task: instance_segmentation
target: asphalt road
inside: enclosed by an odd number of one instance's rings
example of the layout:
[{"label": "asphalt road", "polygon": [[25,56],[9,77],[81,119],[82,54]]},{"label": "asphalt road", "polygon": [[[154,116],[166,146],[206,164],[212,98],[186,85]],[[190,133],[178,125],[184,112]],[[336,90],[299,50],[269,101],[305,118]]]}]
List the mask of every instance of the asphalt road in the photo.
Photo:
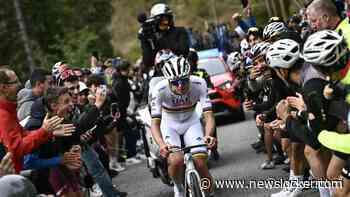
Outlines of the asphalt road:
[{"label": "asphalt road", "polygon": [[[284,178],[286,180],[289,175],[282,170],[283,165],[279,166],[275,169],[271,170],[262,170],[258,168],[266,158],[264,154],[256,154],[249,144],[253,143],[256,139],[257,131],[251,114],[247,114],[247,121],[226,125],[218,127],[219,149],[221,156],[221,160],[212,164],[211,171],[213,177],[218,180],[222,179],[247,180],[260,180],[260,182],[271,178],[276,179]],[[130,197],[173,197],[172,188],[165,185],[158,179],[154,179],[149,171],[146,167],[146,162],[132,166],[128,166],[126,171],[123,172],[114,179],[114,183],[116,183],[121,190],[128,192]],[[272,193],[279,191],[279,189],[259,189],[255,188],[247,189],[229,189],[216,189],[215,191],[216,197],[228,197],[232,196],[243,197],[263,197],[268,196]],[[310,190],[305,192],[300,196],[315,197],[320,195],[314,191]]]}]

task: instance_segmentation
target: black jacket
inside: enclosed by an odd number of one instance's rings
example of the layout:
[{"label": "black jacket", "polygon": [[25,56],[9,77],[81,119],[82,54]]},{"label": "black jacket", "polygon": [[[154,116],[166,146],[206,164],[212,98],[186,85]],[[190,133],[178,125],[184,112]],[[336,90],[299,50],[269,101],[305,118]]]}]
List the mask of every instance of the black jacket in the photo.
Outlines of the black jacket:
[{"label": "black jacket", "polygon": [[130,101],[130,92],[131,90],[130,85],[126,76],[121,75],[117,75],[115,76],[114,77],[112,86],[112,90],[113,96],[112,94],[111,102],[117,102],[119,105],[120,112],[122,117],[126,117],[127,111]]},{"label": "black jacket", "polygon": [[189,38],[185,28],[183,27],[172,27],[171,29],[165,32],[159,32],[155,39],[153,39],[154,49],[152,49],[152,45],[150,41],[139,37],[141,42],[142,54],[143,58],[143,62],[146,68],[150,68],[150,67],[154,66],[154,61],[156,54],[159,50],[165,49],[169,49],[174,53],[179,56],[180,55],[187,57],[189,50],[190,45],[189,44]]},{"label": "black jacket", "polygon": [[270,84],[269,85],[269,91],[267,91],[268,94],[264,96],[266,97],[262,103],[256,104],[254,105],[253,110],[263,112],[266,116],[266,122],[270,122],[276,119],[277,117],[275,110],[276,105],[283,99],[284,99],[289,96],[296,96],[295,91],[295,89],[288,84],[287,84],[278,77],[277,76],[273,76],[273,77]]}]

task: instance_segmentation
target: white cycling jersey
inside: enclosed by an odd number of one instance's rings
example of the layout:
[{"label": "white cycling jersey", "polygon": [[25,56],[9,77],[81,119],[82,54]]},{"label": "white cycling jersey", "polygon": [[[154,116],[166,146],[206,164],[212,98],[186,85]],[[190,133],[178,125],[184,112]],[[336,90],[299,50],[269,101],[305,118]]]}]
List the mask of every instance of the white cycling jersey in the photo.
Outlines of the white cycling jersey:
[{"label": "white cycling jersey", "polygon": [[[171,91],[168,80],[165,79],[157,83],[157,85],[152,89],[151,106],[151,115],[153,119],[161,119],[161,131],[163,139],[165,143],[181,147],[181,143],[180,136],[182,136],[186,146],[198,145],[204,143],[203,136],[203,129],[200,121],[200,117],[195,110],[197,103],[199,103],[203,109],[203,113],[210,111],[212,106],[207,94],[207,86],[205,80],[196,76],[190,76],[190,86],[188,92],[183,95],[178,95]],[[192,153],[205,152],[207,151],[205,147],[199,147],[191,150]]]},{"label": "white cycling jersey", "polygon": [[171,91],[170,86],[168,80],[164,79],[156,84],[156,86],[152,88],[151,105],[151,112],[152,118],[172,119],[172,120],[180,122],[184,122],[195,119],[199,119],[198,115],[195,112],[195,108],[198,102],[201,105],[203,113],[207,111],[211,111],[211,103],[209,98],[207,94],[207,86],[205,80],[199,77],[195,76],[190,76],[190,86],[188,92],[183,95],[178,95]]}]

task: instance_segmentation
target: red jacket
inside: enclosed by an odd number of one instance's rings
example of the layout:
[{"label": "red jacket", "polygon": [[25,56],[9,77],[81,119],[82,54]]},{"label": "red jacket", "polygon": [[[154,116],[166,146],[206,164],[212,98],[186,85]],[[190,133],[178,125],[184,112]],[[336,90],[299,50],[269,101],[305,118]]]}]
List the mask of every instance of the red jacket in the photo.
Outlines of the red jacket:
[{"label": "red jacket", "polygon": [[53,135],[49,132],[48,132],[41,128],[35,131],[29,132],[24,131],[23,127],[19,123],[17,116],[16,109],[16,104],[5,100],[0,100],[0,142],[2,142],[13,155],[13,160],[16,172],[18,173],[22,170],[23,162],[23,158],[26,154],[31,153],[34,149],[39,147],[42,144],[48,141]]}]

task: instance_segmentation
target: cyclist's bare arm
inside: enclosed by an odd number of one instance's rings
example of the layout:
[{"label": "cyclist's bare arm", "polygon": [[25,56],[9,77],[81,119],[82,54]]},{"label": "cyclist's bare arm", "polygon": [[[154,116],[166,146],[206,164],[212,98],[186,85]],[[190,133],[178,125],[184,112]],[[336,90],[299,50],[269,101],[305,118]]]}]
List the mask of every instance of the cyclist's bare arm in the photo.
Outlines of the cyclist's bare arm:
[{"label": "cyclist's bare arm", "polygon": [[216,128],[215,119],[212,111],[207,111],[203,113],[204,121],[205,136],[211,136],[213,137],[214,136],[215,126]]},{"label": "cyclist's bare arm", "polygon": [[154,139],[156,143],[160,146],[164,146],[165,144],[164,139],[163,141],[162,135],[160,130],[160,126],[161,120],[157,118],[153,118],[151,124],[151,132]]},{"label": "cyclist's bare arm", "polygon": [[208,96],[207,91],[207,86],[205,81],[203,79],[201,86],[200,103],[202,107],[203,112],[204,122],[205,136],[214,136],[215,128],[215,122],[214,115],[213,115],[211,102]]},{"label": "cyclist's bare arm", "polygon": [[151,97],[151,115],[152,119],[151,126],[151,132],[153,137],[155,141],[160,147],[165,146],[165,143],[162,137],[161,131],[160,128],[161,121],[162,107],[161,108],[162,102],[162,98],[157,88],[155,88],[152,90]]}]

